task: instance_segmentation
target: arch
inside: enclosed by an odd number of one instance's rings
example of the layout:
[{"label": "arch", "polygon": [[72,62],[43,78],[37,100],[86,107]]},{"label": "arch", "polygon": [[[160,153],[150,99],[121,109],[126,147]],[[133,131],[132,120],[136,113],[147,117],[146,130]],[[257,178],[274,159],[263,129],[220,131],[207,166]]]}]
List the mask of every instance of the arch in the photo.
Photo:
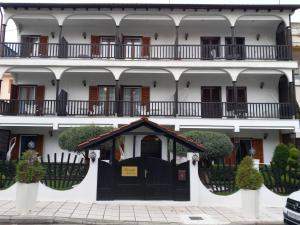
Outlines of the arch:
[{"label": "arch", "polygon": [[168,14],[162,13],[154,13],[152,14],[128,14],[124,16],[120,19],[120,21],[119,25],[121,25],[121,23],[129,17],[132,16],[141,16],[144,18],[141,20],[144,20],[148,18],[148,17],[152,18],[150,17],[159,16],[163,16],[169,18],[172,22],[173,20],[174,26],[176,26],[176,22],[175,22],[173,17]]},{"label": "arch", "polygon": [[130,71],[134,71],[134,73],[138,73],[139,70],[141,73],[145,73],[146,69],[147,71],[147,72],[151,73],[151,69],[153,72],[153,70],[158,72],[159,71],[163,72],[161,73],[167,72],[169,74],[173,75],[172,72],[167,69],[161,68],[152,68],[147,67],[143,68],[129,68],[125,69],[120,73],[119,78],[119,80],[122,76],[123,75],[127,74],[125,73],[130,73]]},{"label": "arch", "polygon": [[267,17],[271,18],[275,18],[274,17],[279,19],[284,22],[285,26],[288,26],[289,22],[287,21],[286,20],[283,16],[279,15],[272,14],[270,15],[256,14],[252,13],[254,14],[249,14],[241,15],[237,17],[234,23],[234,26],[236,26],[237,22],[241,21],[240,19],[244,17],[251,17],[251,20],[255,20],[255,17],[262,17],[267,18]]},{"label": "arch", "polygon": [[73,16],[74,17],[79,16],[84,16],[83,20],[90,19],[88,18],[93,19],[97,19],[98,16],[100,21],[101,17],[101,16],[105,16],[113,20],[115,23],[116,25],[116,21],[115,18],[111,15],[106,13],[92,14],[76,13],[75,14],[71,14],[65,17],[62,22],[62,24],[63,26],[66,20],[71,20]]},{"label": "arch", "polygon": [[57,19],[54,15],[50,14],[29,14],[23,13],[25,14],[12,14],[8,16],[8,17],[4,19],[4,24],[8,24],[7,23],[9,19],[15,20],[13,19],[18,16],[18,17],[27,16],[28,16],[28,19],[32,19],[37,18],[35,19],[40,19],[44,17],[46,19],[50,17],[55,20],[56,20],[58,26],[59,24],[58,17]]},{"label": "arch", "polygon": [[231,81],[233,80],[232,76],[231,75],[230,71],[229,71],[226,69],[220,68],[216,68],[218,69],[187,69],[183,71],[178,79],[179,80],[181,79],[182,75],[187,74],[189,72],[193,72],[197,73],[195,72],[200,71],[202,72],[200,73],[207,74],[207,72],[212,73],[217,72],[215,71],[220,71],[225,73],[229,76]]},{"label": "arch", "polygon": [[[219,14],[210,14],[206,15],[194,13],[193,14],[189,14],[182,17],[179,24],[179,27],[183,20],[184,21],[186,18],[191,17],[205,17],[203,18],[212,17],[219,17],[224,18],[228,23],[230,28],[231,24],[231,22],[229,18],[225,15]],[[201,20],[203,20],[202,18]],[[207,20],[209,20],[208,18]]]},{"label": "arch", "polygon": [[143,137],[141,141],[141,157],[145,157],[162,158],[162,142],[160,138],[158,136],[154,135],[148,135],[144,137]]},{"label": "arch", "polygon": [[271,74],[272,72],[276,74],[281,74],[286,76],[289,81],[291,81],[287,73],[284,71],[280,69],[255,69],[257,70],[253,69],[247,69],[249,68],[245,69],[244,69],[240,71],[237,75],[236,80],[238,80],[239,76],[245,74],[245,72],[251,72],[251,71],[255,73],[256,72],[258,74],[263,72],[261,71]]}]

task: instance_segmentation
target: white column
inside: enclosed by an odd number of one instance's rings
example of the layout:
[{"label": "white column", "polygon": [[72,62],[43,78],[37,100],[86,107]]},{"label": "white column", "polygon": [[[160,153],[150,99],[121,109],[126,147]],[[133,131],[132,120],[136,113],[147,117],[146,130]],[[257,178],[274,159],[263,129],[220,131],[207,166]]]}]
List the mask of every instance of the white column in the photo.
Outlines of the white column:
[{"label": "white column", "polygon": [[187,159],[189,160],[190,178],[190,202],[194,205],[198,205],[199,203],[200,196],[199,195],[199,190],[200,192],[199,185],[198,166],[198,162],[195,163],[195,165],[193,164],[192,159],[193,155],[196,154],[199,158],[199,153],[196,153],[188,152],[187,155]]}]

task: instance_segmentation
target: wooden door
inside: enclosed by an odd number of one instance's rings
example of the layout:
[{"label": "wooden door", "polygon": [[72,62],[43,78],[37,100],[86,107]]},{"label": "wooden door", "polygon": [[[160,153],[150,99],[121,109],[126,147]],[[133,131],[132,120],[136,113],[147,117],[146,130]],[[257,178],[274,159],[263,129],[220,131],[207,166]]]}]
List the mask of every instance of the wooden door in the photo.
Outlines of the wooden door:
[{"label": "wooden door", "polygon": [[252,146],[255,150],[255,154],[254,158],[259,159],[260,161],[260,163],[264,163],[264,159],[263,144],[263,140],[261,139],[253,139],[252,142]]}]

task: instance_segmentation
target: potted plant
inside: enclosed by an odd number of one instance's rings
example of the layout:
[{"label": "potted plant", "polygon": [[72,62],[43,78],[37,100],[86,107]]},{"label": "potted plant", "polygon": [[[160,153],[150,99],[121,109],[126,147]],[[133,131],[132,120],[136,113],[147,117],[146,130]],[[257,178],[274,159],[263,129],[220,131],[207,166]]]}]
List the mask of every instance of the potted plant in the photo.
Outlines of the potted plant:
[{"label": "potted plant", "polygon": [[22,156],[20,161],[18,163],[16,169],[16,209],[18,213],[24,214],[28,213],[34,206],[37,198],[39,182],[43,178],[45,174],[45,170],[40,162],[38,161],[37,152],[33,150],[27,150]]},{"label": "potted plant", "polygon": [[259,190],[261,187],[263,183],[263,178],[259,171],[253,167],[253,160],[250,156],[246,156],[241,162],[238,168],[236,178],[236,185],[241,189],[242,201],[242,209],[243,215],[247,218],[249,218],[254,219],[259,218]]}]

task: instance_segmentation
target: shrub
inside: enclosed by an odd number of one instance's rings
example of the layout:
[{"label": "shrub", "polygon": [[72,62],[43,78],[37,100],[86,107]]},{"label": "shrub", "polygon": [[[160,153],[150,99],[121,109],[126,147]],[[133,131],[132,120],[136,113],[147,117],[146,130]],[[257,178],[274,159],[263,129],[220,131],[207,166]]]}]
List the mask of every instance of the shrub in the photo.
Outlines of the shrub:
[{"label": "shrub", "polygon": [[[200,153],[200,156],[205,158],[206,159],[211,159],[222,158],[230,154],[233,148],[232,143],[230,139],[227,135],[221,133],[215,132],[210,132],[200,131],[196,130],[198,131],[190,131],[183,133],[183,137],[184,136],[190,139],[191,139],[199,144],[201,144],[205,147],[207,151],[202,153]],[[181,154],[186,154],[187,150],[186,148],[180,145],[178,145],[176,150]]]},{"label": "shrub", "polygon": [[[78,147],[79,144],[97,136],[111,131],[114,129],[112,127],[108,127],[88,126],[81,126],[83,127],[79,127],[69,128],[65,130],[59,135],[58,140],[59,145],[62,149],[70,151],[81,152],[81,151]],[[105,148],[109,148],[107,147],[102,147]]]},{"label": "shrub", "polygon": [[22,183],[34,183],[38,182],[44,178],[45,174],[45,170],[44,168],[38,160],[37,156],[37,152],[32,150],[27,150],[22,156],[21,160],[18,163],[16,169],[16,181]]},{"label": "shrub", "polygon": [[240,189],[255,190],[259,189],[262,186],[263,182],[263,178],[259,171],[253,167],[253,161],[251,157],[250,156],[246,156],[241,162],[238,168],[236,178],[236,183],[237,185]]},{"label": "shrub", "polygon": [[287,145],[283,144],[278,144],[280,145],[277,145],[273,154],[272,161],[275,165],[283,169],[286,168],[288,159],[289,157],[289,147]]}]

